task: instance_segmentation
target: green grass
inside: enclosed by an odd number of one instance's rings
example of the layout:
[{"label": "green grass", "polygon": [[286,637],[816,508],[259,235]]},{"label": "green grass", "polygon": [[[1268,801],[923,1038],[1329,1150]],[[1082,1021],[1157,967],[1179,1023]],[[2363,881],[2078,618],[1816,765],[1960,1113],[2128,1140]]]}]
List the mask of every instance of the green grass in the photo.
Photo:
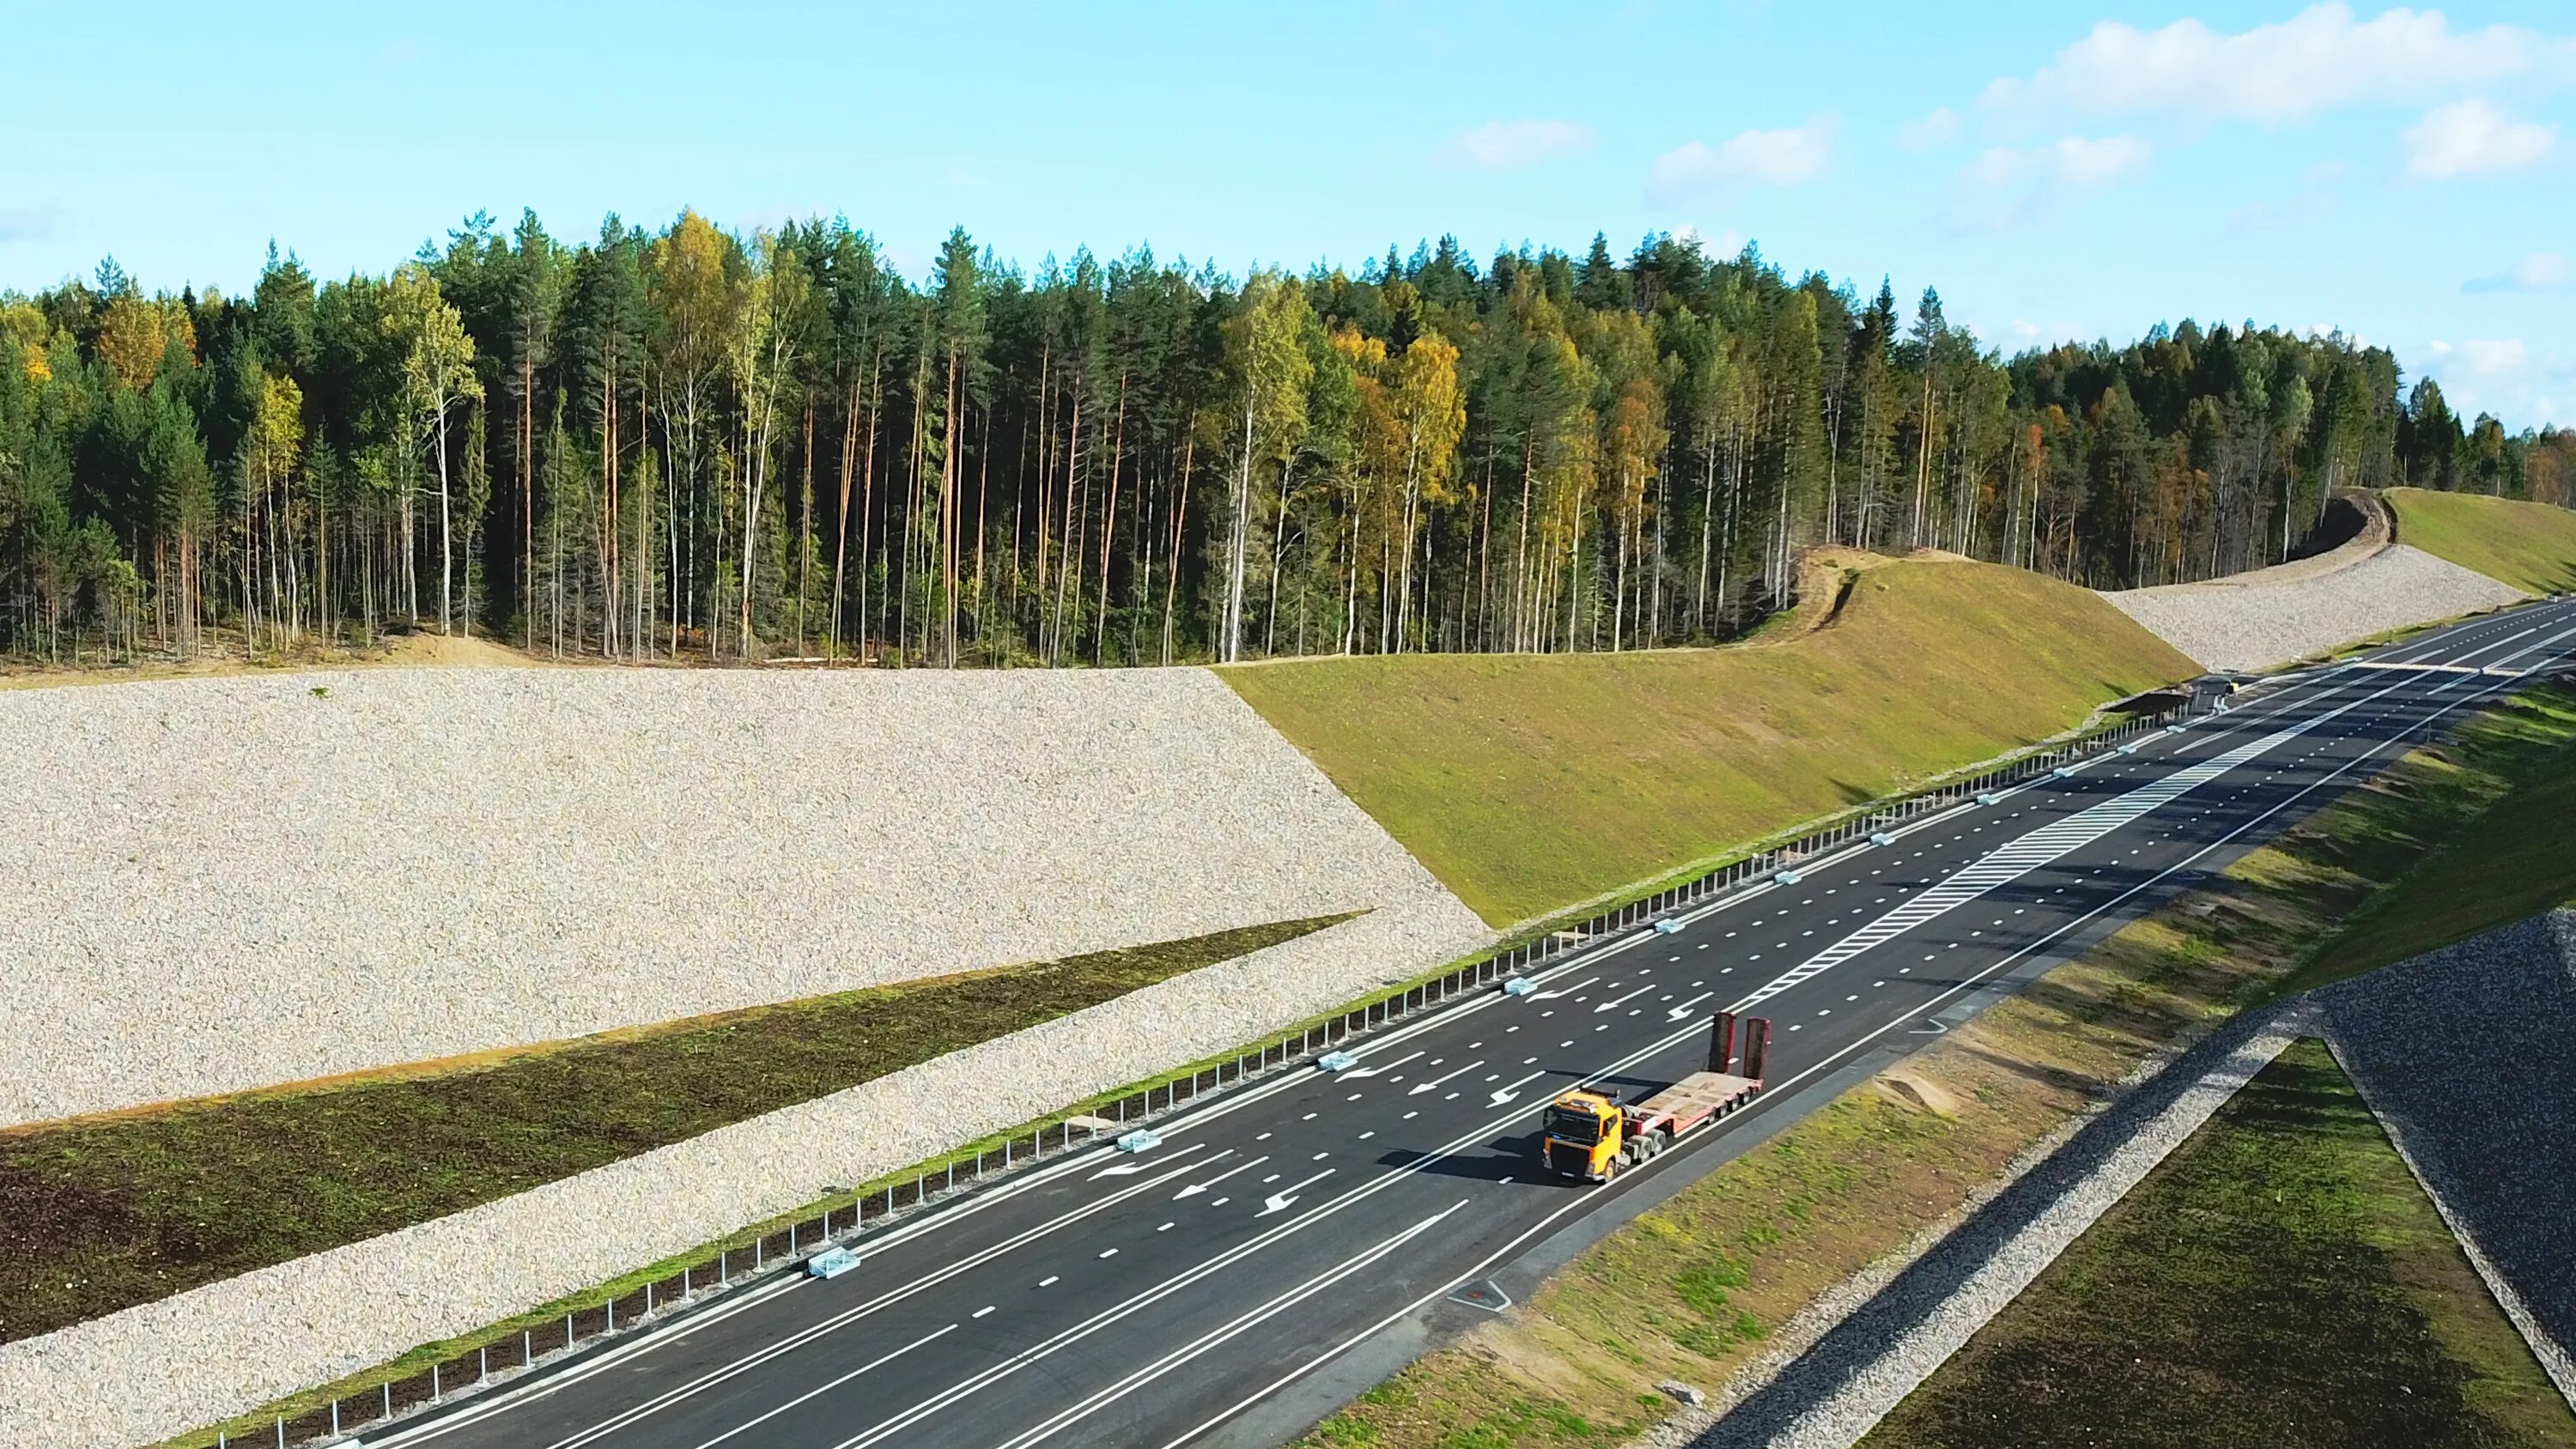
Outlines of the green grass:
[{"label": "green grass", "polygon": [[2069,728],[2100,703],[2196,673],[2194,665],[2088,591],[1997,565],[1921,561],[1860,571],[1839,614],[1821,629],[1716,649],[1540,656],[1416,655],[1276,663],[1223,670],[1226,681],[1488,922],[1507,926]]},{"label": "green grass", "polygon": [[2490,706],[2451,744],[2417,750],[2296,829],[2242,858],[2220,875],[1975,1018],[1905,1065],[1915,1090],[1866,1083],[1594,1245],[1508,1317],[1419,1361],[1300,1440],[1300,1449],[1444,1449],[1468,1443],[1548,1449],[1579,1441],[1611,1449],[1624,1435],[1571,1441],[1532,1428],[1510,1404],[1550,1405],[1600,1421],[1621,1414],[1664,1377],[1713,1388],[1767,1345],[1766,1332],[1945,1212],[2072,1114],[2090,1110],[2151,1052],[2254,1002],[2269,999],[2349,922],[2366,923],[2425,857],[2474,837],[2491,809],[2554,769],[2576,725],[2576,691],[2550,689]]},{"label": "green grass", "polygon": [[2411,488],[2387,489],[2386,496],[2398,519],[2397,540],[2532,593],[2554,593],[2576,589],[2576,511],[2541,504]]},{"label": "green grass", "polygon": [[465,1069],[282,1089],[0,1135],[0,1342],[27,1337],[226,1277],[442,1216],[834,1091],[1333,924],[1340,916],[1271,923],[1159,944],[810,999],[565,1043]]},{"label": "green grass", "polygon": [[2576,850],[2569,847],[2569,822],[2576,819],[2576,690],[2554,687],[2531,692],[2488,711],[2463,728],[2458,742],[2436,756],[2418,755],[2407,771],[2433,798],[2392,811],[2365,794],[2348,802],[2361,816],[2342,833],[2348,862],[2389,884],[2345,917],[2340,928],[2283,988],[2289,992],[2326,984],[2504,926],[2576,898]]},{"label": "green grass", "polygon": [[2360,1099],[2320,1043],[2297,1042],[2082,1237],[2025,1292],[1862,1441],[1866,1449],[2050,1449],[2066,1445],[2166,1449],[2250,1445],[2295,1449],[2502,1449],[2576,1442],[2576,1423]]}]

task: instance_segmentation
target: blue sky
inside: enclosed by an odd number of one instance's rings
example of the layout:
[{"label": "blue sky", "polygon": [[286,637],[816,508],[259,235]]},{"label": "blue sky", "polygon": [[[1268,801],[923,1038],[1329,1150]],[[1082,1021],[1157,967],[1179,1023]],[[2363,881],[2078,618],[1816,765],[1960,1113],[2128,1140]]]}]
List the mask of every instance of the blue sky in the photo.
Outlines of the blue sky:
[{"label": "blue sky", "polygon": [[2576,6],[2476,3],[2438,11],[2327,4],[1923,4],[1638,0],[1623,6],[1314,4],[1269,8],[1089,3],[859,6],[481,3],[431,7],[0,3],[13,121],[0,160],[0,288],[30,289],[89,272],[110,251],[148,287],[246,286],[272,236],[324,275],[385,268],[468,212],[536,210],[559,236],[589,235],[607,210],[658,226],[686,204],[737,228],[842,211],[916,270],[952,223],[1017,260],[1138,244],[1220,265],[1346,263],[1450,231],[1481,256],[1524,240],[1579,249],[1599,229],[1623,252],[1650,230],[1691,228],[1729,251],[1749,237],[1780,264],[1913,294],[1937,284],[1953,317],[2005,349],[2068,336],[2124,338],[2181,316],[2339,328],[2396,350],[2411,374],[2432,372],[2463,410],[2493,409],[2514,427],[2576,418]]}]

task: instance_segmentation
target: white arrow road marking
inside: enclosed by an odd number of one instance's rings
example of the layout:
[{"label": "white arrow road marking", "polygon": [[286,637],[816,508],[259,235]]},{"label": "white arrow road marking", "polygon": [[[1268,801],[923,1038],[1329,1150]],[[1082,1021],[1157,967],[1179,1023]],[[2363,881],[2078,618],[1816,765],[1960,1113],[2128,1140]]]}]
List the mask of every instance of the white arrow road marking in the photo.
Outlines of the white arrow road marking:
[{"label": "white arrow road marking", "polygon": [[1714,992],[1706,992],[1670,1009],[1668,1013],[1668,1021],[1680,1021],[1690,1014],[1692,1007],[1711,998]]},{"label": "white arrow road marking", "polygon": [[1609,1011],[1653,990],[1653,986],[1649,984],[1613,1000],[1597,1005],[1594,1009],[1596,1014]]},{"label": "white arrow road marking", "polygon": [[1344,1079],[1352,1079],[1372,1077],[1392,1070],[1425,1055],[1424,1051],[1416,1051],[1384,1065],[1348,1069],[1335,1075]]},{"label": "white arrow road marking", "polygon": [[1213,1185],[1233,1176],[1256,1167],[1269,1160],[1266,1154],[1255,1158],[1205,1181],[1188,1185],[1174,1194],[1174,1200],[1182,1200],[1208,1191]]},{"label": "white arrow road marking", "polygon": [[1408,1095],[1416,1095],[1433,1090],[1455,1077],[1477,1069],[1484,1064],[1480,1059],[1433,1080],[1416,1084],[1408,1090]]},{"label": "white arrow road marking", "polygon": [[[803,1403],[840,1386],[898,1357],[956,1330],[959,1324],[951,1323],[783,1403],[752,1419],[701,1443],[695,1449],[709,1449]],[[989,1306],[975,1314],[978,1318],[993,1311]]]},{"label": "white arrow road marking", "polygon": [[1600,978],[1596,975],[1585,979],[1569,986],[1550,991],[1535,993],[1528,998],[1533,1001],[1542,1001],[1560,998],[1581,990],[1597,982]]},{"label": "white arrow road marking", "polygon": [[[1089,1175],[1088,1182],[1110,1177],[1132,1175],[1145,1171],[1156,1165],[1137,1156],[1123,1163],[1111,1165]],[[1194,1166],[1201,1167],[1212,1165],[1233,1155],[1233,1149],[1226,1149],[1200,1161]]]},{"label": "white arrow road marking", "polygon": [[1334,1174],[1336,1169],[1327,1169],[1266,1198],[1264,1207],[1254,1215],[1258,1218],[1284,1211],[1298,1200],[1297,1195],[1299,1190]]},{"label": "white arrow road marking", "polygon": [[1532,1073],[1517,1081],[1493,1093],[1489,1101],[1489,1106],[1500,1106],[1515,1100],[1518,1095],[1518,1089],[1547,1075],[1544,1071]]}]

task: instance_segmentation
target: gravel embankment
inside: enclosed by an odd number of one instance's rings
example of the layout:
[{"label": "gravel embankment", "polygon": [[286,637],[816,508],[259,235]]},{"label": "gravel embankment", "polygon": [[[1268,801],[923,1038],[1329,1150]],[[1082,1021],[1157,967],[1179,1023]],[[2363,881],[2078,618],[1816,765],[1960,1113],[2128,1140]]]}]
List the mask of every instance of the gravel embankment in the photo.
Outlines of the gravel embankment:
[{"label": "gravel embankment", "polygon": [[1641,1443],[1709,1449],[1842,1449],[1858,1440],[2040,1274],[2069,1245],[2295,1039],[2316,1029],[2308,1012],[2294,1006],[2240,1017],[2157,1070],[2153,1062],[2105,1111],[2083,1122],[1956,1227],[1916,1242],[1920,1252],[1896,1270],[1877,1265],[1814,1306],[1784,1336],[1803,1341],[1732,1383],[1717,1410],[1683,1417]]},{"label": "gravel embankment", "polygon": [[1344,949],[1272,955],[1279,968],[1313,973],[1279,994],[1310,1004],[1470,949],[1483,924],[1207,670],[755,674],[717,671],[453,669],[193,679],[0,694],[0,835],[0,1126],[504,1047],[961,969],[1040,959],[1330,911],[1371,908],[1368,924],[1330,934]]},{"label": "gravel embankment", "polygon": [[1379,912],[859,1086],[424,1225],[248,1274],[37,1338],[0,1345],[0,1442],[96,1449],[151,1443],[393,1358],[415,1345],[471,1330],[929,1156],[1181,1061],[1216,1053],[1354,995],[1384,976],[1387,963],[1447,947],[1394,912]]},{"label": "gravel embankment", "polygon": [[2203,582],[2105,593],[2104,597],[2156,635],[2212,671],[2250,671],[2290,663],[2375,634],[2497,607],[2526,597],[2521,592],[2491,578],[2402,544],[2379,548],[2351,545],[2315,559]]},{"label": "gravel embankment", "polygon": [[2576,1130],[2576,911],[2560,910],[2316,992],[2337,1054],[2553,1381],[2576,1407]]}]

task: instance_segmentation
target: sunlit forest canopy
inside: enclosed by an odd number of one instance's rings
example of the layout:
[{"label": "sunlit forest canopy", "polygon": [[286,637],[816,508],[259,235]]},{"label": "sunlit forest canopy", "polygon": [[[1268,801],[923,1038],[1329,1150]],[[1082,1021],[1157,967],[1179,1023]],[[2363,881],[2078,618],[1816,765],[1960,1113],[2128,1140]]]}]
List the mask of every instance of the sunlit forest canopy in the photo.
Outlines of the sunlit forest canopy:
[{"label": "sunlit forest canopy", "polygon": [[249,296],[151,290],[108,259],[90,281],[0,296],[0,649],[23,654],[280,653],[416,628],[488,636],[549,653],[638,658],[849,658],[921,664],[1130,664],[1339,652],[1616,650],[1728,638],[1783,603],[1807,547],[1939,548],[2109,588],[2200,578],[2278,561],[2300,546],[2337,490],[2404,483],[2567,504],[2576,437],[2456,417],[2430,379],[2407,386],[2390,352],[2340,336],[2181,321],[2138,340],[2003,354],[1947,319],[1935,291],[1912,300],[1655,234],[1623,259],[1598,237],[1584,257],[1524,248],[1477,261],[1448,238],[1348,267],[1232,275],[1139,251],[1015,263],[953,231],[919,282],[844,220],[735,234],[688,212],[657,231],[610,220],[579,242],[479,215],[387,273],[323,280],[274,247]]}]

